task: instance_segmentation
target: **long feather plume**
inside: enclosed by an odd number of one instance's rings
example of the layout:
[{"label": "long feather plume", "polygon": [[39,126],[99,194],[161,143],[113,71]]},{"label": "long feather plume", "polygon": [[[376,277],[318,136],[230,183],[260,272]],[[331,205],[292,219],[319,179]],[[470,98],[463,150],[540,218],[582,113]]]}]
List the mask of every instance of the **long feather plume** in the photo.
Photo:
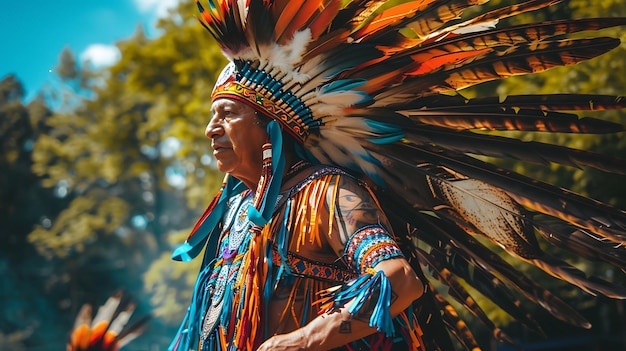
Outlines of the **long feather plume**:
[{"label": "long feather plume", "polygon": [[531,265],[590,294],[625,299],[626,290],[613,282],[587,275],[569,262],[541,248],[547,244],[586,260],[607,264],[619,271],[626,271],[626,212],[610,205],[494,165],[493,158],[545,165],[558,164],[626,175],[626,160],[571,146],[520,140],[515,132],[586,134],[623,133],[623,124],[595,118],[594,111],[626,109],[626,97],[595,94],[561,94],[465,97],[460,90],[490,81],[572,65],[592,59],[620,46],[619,39],[601,36],[597,31],[626,25],[626,18],[559,19],[509,25],[502,20],[565,3],[560,0],[529,0],[494,8],[485,0],[325,0],[243,0],[197,1],[200,21],[215,39],[226,56],[240,69],[252,67],[249,87],[257,93],[274,92],[281,96],[267,98],[287,110],[290,118],[302,117],[307,133],[301,142],[308,161],[338,166],[367,181],[376,191],[393,224],[405,256],[426,287],[422,298],[414,303],[425,351],[454,349],[447,333],[452,334],[467,351],[481,348],[454,306],[461,306],[481,322],[497,340],[512,341],[485,313],[474,293],[480,293],[524,325],[542,335],[544,329],[525,307],[536,303],[558,319],[585,328],[592,326],[579,312],[502,258],[511,254],[521,265]]}]

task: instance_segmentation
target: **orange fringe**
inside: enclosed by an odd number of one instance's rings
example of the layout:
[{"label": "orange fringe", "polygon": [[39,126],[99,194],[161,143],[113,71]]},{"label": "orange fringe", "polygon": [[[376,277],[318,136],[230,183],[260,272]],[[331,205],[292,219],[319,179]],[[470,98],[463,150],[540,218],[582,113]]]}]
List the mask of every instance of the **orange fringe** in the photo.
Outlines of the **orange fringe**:
[{"label": "orange fringe", "polygon": [[[338,187],[340,176],[332,174],[315,179],[292,197],[293,205],[289,213],[281,213],[262,228],[254,227],[255,234],[251,240],[249,250],[245,253],[238,254],[235,260],[243,260],[240,269],[241,273],[235,282],[233,288],[240,293],[233,296],[232,306],[243,306],[238,315],[233,314],[227,331],[220,327],[219,333],[219,342],[224,350],[231,342],[240,350],[252,350],[257,348],[262,341],[265,333],[263,322],[264,318],[264,284],[269,273],[265,255],[267,246],[281,228],[287,215],[286,229],[291,234],[289,250],[299,252],[302,245],[311,244],[322,246],[320,226],[322,220],[328,220],[328,232],[331,236]],[[307,278],[297,277],[292,285],[288,302],[280,317],[280,324],[287,318],[292,318],[296,325],[302,326],[301,320],[306,308],[309,308],[306,323],[321,313],[329,302],[319,298],[319,293],[332,288],[332,283]],[[410,350],[421,351],[421,329],[415,322],[410,325],[407,317],[404,313],[399,316],[410,329],[409,334],[413,346]],[[298,308],[294,298],[299,291],[304,291],[304,297],[310,301],[310,305]],[[322,212],[328,208],[329,213],[328,218],[322,217]],[[331,198],[327,200],[329,189]]]},{"label": "orange fringe", "polygon": [[[302,245],[309,243],[313,243],[321,247],[322,243],[320,232],[320,211],[326,209],[326,196],[329,187],[332,183],[333,178],[336,178],[334,184],[335,184],[332,195],[333,197],[330,202],[333,207],[337,193],[336,189],[339,177],[336,175],[326,175],[314,180],[301,191],[294,195],[293,199],[297,211],[295,220],[289,223],[288,230],[296,235],[294,251],[299,252]],[[329,235],[332,230],[332,211],[329,215]]]}]

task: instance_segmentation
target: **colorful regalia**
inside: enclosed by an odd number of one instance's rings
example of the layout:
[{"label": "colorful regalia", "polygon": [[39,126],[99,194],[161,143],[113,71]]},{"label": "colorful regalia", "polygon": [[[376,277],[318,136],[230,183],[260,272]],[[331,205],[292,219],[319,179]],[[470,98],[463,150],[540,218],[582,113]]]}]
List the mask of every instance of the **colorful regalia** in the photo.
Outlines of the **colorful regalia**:
[{"label": "colorful regalia", "polygon": [[[408,350],[419,350],[420,331],[412,307],[393,320],[384,306],[389,306],[391,295],[389,285],[383,273],[372,269],[379,261],[402,256],[402,252],[387,229],[379,225],[366,226],[355,232],[345,248],[344,255],[331,262],[322,262],[299,255],[299,247],[307,243],[323,246],[319,231],[320,226],[332,227],[332,215],[327,223],[319,224],[317,219],[326,208],[326,202],[335,203],[337,199],[327,199],[329,193],[337,196],[335,189],[340,177],[352,177],[338,168],[322,167],[294,186],[280,193],[273,219],[262,229],[256,231],[247,213],[253,201],[251,191],[245,190],[230,197],[227,203],[227,209],[216,227],[221,238],[215,247],[210,245],[205,258],[216,257],[210,263],[204,264],[196,285],[193,303],[177,339],[171,347],[175,350],[193,349],[198,345],[198,350],[252,350],[270,336],[265,328],[268,323],[262,307],[268,305],[270,298],[278,287],[287,287],[289,297],[277,325],[301,327],[323,312],[332,310],[359,295],[352,307],[352,313],[356,314],[371,295],[376,294],[381,313],[372,315],[369,325],[378,327],[379,333],[347,346],[348,350],[391,349],[394,339],[404,345],[414,345]],[[305,303],[296,302],[296,296]]]},{"label": "colorful regalia", "polygon": [[[227,176],[221,189],[184,244],[173,253],[176,260],[191,260],[206,247],[206,253],[190,308],[171,349],[252,350],[265,338],[263,309],[273,290],[285,280],[319,302],[303,313],[299,326],[316,314],[377,290],[377,306],[384,306],[388,294],[385,276],[370,270],[377,261],[403,255],[426,285],[426,293],[410,308],[392,322],[387,308],[377,308],[370,322],[380,333],[365,341],[370,349],[390,349],[395,337],[416,350],[453,350],[450,334],[468,351],[480,347],[450,301],[454,299],[491,330],[498,340],[512,341],[484,313],[471,294],[479,292],[527,327],[541,332],[541,328],[523,306],[527,302],[538,304],[558,319],[586,328],[591,327],[584,317],[556,296],[526,276],[475,237],[480,236],[492,241],[505,252],[593,295],[626,299],[626,288],[595,277],[588,277],[575,267],[542,251],[538,238],[593,261],[602,261],[622,270],[626,269],[626,213],[619,209],[496,166],[480,156],[590,167],[626,175],[626,162],[584,150],[493,135],[489,131],[531,131],[573,133],[612,133],[622,131],[622,125],[564,112],[625,108],[626,98],[615,96],[563,94],[465,98],[459,90],[484,82],[574,64],[606,53],[619,45],[619,39],[593,36],[595,30],[626,24],[625,18],[558,20],[512,26],[498,26],[501,19],[554,5],[560,0],[531,0],[499,8],[483,7],[487,0],[335,1],[197,0],[200,22],[210,32],[230,61],[215,85],[212,98],[229,97],[246,103],[273,120],[268,127],[269,142],[263,149],[263,174],[257,188],[249,191],[237,179]],[[369,185],[390,218],[395,234],[385,228],[364,228],[353,234],[359,244],[347,245],[343,263],[327,265],[298,257],[297,243],[301,240],[317,240],[314,204],[336,177],[353,177]],[[282,153],[283,137],[294,139],[299,157],[313,164],[330,166],[291,193],[280,193],[285,164]],[[473,17],[461,17],[471,7]]]},{"label": "colorful regalia", "polygon": [[[344,255],[331,262],[318,261],[299,255],[299,247],[307,243],[322,246],[317,217],[327,208],[326,203],[336,203],[335,199],[328,199],[328,194],[337,195],[335,189],[340,177],[352,177],[338,168],[324,167],[318,169],[296,185],[279,194],[274,218],[262,229],[256,230],[246,214],[253,202],[251,190],[245,190],[229,198],[226,212],[216,226],[220,239],[216,246],[209,246],[205,258],[217,257],[203,267],[198,279],[192,306],[172,347],[175,350],[187,350],[198,345],[198,350],[251,350],[270,336],[265,328],[268,316],[263,309],[278,286],[289,287],[289,299],[280,316],[279,329],[284,325],[301,327],[321,313],[341,306],[358,295],[363,295],[352,305],[352,312],[356,313],[372,294],[377,294],[381,312],[372,316],[369,324],[378,328],[380,333],[346,347],[356,350],[392,346],[395,337],[405,345],[414,345],[411,349],[418,350],[420,333],[412,307],[393,320],[384,306],[389,305],[391,296],[388,283],[383,273],[372,269],[379,261],[402,256],[402,252],[387,229],[380,225],[366,226],[355,232],[345,248]],[[324,226],[332,227],[333,215]],[[305,303],[296,303],[296,298],[304,299]],[[246,319],[252,313],[256,318]]]}]

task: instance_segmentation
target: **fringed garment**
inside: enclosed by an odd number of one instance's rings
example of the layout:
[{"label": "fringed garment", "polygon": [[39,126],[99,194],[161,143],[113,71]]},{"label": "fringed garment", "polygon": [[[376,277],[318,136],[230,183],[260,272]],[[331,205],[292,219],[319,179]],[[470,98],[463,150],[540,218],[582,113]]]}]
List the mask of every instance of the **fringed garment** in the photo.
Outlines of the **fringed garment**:
[{"label": "fringed garment", "polygon": [[[378,333],[344,346],[344,350],[421,350],[421,331],[411,307],[392,320],[389,314],[391,292],[389,282],[382,272],[372,270],[379,261],[403,256],[390,233],[380,225],[363,227],[354,233],[345,248],[343,257],[336,257],[323,235],[333,235],[333,213],[340,177],[351,177],[346,173],[336,168],[325,167],[317,170],[295,186],[281,193],[272,220],[262,228],[253,226],[245,214],[252,199],[252,191],[246,190],[228,199],[228,208],[219,225],[220,239],[217,250],[207,249],[204,262],[197,281],[192,304],[170,349],[175,351],[188,350],[216,351],[253,350],[272,335],[286,333],[305,325],[320,314],[340,307],[352,300],[351,311],[354,316],[369,298],[378,300],[370,321],[370,326],[378,328]],[[314,245],[321,250],[328,245],[328,255],[319,261],[299,255],[300,249],[306,245]],[[267,314],[270,304],[279,305],[282,310],[278,319]],[[279,294],[281,299],[272,300]]]}]

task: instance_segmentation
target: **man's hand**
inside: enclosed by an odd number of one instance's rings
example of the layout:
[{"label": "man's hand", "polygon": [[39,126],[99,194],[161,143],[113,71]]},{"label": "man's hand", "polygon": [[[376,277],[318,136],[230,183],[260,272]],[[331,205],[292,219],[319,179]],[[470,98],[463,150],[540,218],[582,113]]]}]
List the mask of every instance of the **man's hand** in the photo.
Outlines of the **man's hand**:
[{"label": "man's hand", "polygon": [[302,330],[298,329],[293,332],[286,334],[275,335],[271,337],[262,344],[256,351],[307,351],[307,341]]}]

